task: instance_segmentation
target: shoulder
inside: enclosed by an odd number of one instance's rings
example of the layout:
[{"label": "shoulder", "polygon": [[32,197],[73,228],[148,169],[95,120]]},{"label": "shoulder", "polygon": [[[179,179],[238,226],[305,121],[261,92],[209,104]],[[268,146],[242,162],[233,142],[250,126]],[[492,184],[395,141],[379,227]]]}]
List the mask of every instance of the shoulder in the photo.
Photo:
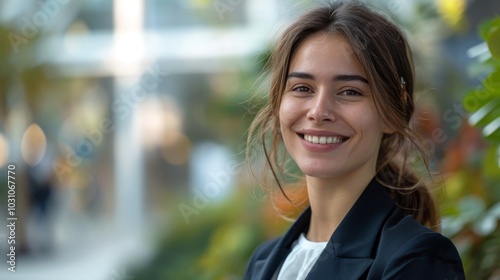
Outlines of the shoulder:
[{"label": "shoulder", "polygon": [[255,271],[259,271],[260,269],[256,267],[258,262],[262,260],[266,260],[268,258],[272,251],[275,247],[280,239],[281,238],[275,238],[277,239],[270,240],[263,243],[258,246],[254,251],[247,265],[244,279],[252,279]]},{"label": "shoulder", "polygon": [[396,211],[388,220],[381,233],[377,256],[374,264],[378,263],[383,279],[423,279],[427,277],[434,279],[464,279],[463,267],[457,250],[452,242],[446,237],[423,226],[417,222],[410,216],[404,216],[400,211]]},{"label": "shoulder", "polygon": [[416,237],[420,235],[427,236],[426,234],[431,234],[428,236],[441,236],[439,233],[435,232],[419,223],[410,216],[404,214],[399,208],[395,207],[394,210],[387,219],[382,228],[381,234],[380,243],[386,246],[394,247],[394,249],[400,248],[400,246]]},{"label": "shoulder", "polygon": [[422,279],[430,277],[433,279],[465,279],[462,263],[455,247],[450,240],[436,232],[422,232],[406,242],[391,256],[384,270],[383,279]]}]

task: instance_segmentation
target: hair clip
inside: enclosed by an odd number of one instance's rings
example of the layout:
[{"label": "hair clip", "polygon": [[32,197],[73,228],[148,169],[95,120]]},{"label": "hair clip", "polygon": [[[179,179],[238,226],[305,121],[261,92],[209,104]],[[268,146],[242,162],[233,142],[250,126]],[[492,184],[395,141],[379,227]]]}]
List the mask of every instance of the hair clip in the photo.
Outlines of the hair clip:
[{"label": "hair clip", "polygon": [[406,89],[406,83],[403,77],[400,77],[400,85],[402,90],[405,91]]}]

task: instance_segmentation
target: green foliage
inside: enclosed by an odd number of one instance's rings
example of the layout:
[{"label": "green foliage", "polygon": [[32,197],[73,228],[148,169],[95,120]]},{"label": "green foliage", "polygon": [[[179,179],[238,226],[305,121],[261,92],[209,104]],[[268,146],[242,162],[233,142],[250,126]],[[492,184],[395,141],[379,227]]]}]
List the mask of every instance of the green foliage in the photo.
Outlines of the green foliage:
[{"label": "green foliage", "polygon": [[482,129],[482,133],[484,137],[497,147],[497,165],[500,158],[500,18],[496,18],[481,25],[480,30],[480,35],[485,41],[492,56],[482,64],[486,71],[492,69],[491,73],[482,81],[482,85],[474,90],[468,92],[463,101],[464,106],[471,114],[469,118],[469,123],[474,126]]},{"label": "green foliage", "polygon": [[500,60],[500,18],[496,18],[486,22],[480,26],[480,36],[484,39],[488,46],[489,51],[495,59]]},{"label": "green foliage", "polygon": [[[463,164],[459,170],[455,171],[447,181],[447,196],[442,201],[443,208],[445,213],[442,224],[444,234],[452,237],[461,254],[468,279],[493,279],[500,274],[500,158],[500,17],[481,24],[479,34],[485,41],[491,55],[488,59],[475,66],[480,72],[485,74],[481,86],[467,92],[463,100],[463,106],[470,112],[469,124],[480,129],[483,138],[489,143],[489,147],[468,154],[469,160]],[[472,148],[473,143],[468,143]]]}]

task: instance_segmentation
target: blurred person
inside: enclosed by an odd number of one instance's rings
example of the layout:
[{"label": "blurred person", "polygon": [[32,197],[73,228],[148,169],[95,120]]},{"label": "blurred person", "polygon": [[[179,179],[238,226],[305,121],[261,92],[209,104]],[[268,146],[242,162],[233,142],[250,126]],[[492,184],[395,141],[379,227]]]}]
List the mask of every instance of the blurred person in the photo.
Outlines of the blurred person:
[{"label": "blurred person", "polygon": [[413,151],[419,152],[430,176],[425,142],[412,127],[411,122],[414,110],[414,70],[410,48],[402,31],[383,16],[361,3],[351,1],[333,3],[307,12],[291,24],[279,39],[269,61],[271,79],[268,101],[256,117],[249,130],[247,158],[250,163],[255,155],[252,149],[256,145],[262,147],[272,178],[286,197],[279,178],[287,178],[285,171],[286,160],[280,153],[281,144],[304,175],[303,181],[307,190],[309,206],[282,237],[264,243],[257,248],[248,263],[244,279],[464,279],[463,266],[457,250],[451,241],[437,232],[439,219],[435,204],[426,185],[412,168],[409,158]]},{"label": "blurred person", "polygon": [[39,253],[44,254],[52,252],[54,244],[53,219],[53,202],[54,196],[53,173],[51,165],[53,158],[48,152],[44,157],[41,162],[33,166],[27,166],[27,172],[28,182],[27,195],[29,203],[29,210],[28,236],[29,250],[33,253]]}]

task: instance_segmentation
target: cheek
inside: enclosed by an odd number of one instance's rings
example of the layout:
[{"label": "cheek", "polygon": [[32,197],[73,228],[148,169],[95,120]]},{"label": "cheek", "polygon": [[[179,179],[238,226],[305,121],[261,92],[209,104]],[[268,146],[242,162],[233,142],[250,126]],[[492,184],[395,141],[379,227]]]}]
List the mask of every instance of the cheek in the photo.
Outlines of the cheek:
[{"label": "cheek", "polygon": [[283,98],[281,102],[279,110],[280,130],[283,134],[283,130],[287,128],[293,122],[295,109],[294,108],[294,104],[287,98]]},{"label": "cheek", "polygon": [[384,132],[385,126],[382,120],[377,111],[373,108],[368,108],[370,109],[362,110],[360,113],[353,116],[357,121],[355,122],[358,124],[363,136],[365,137],[372,138],[377,136],[381,136]]},{"label": "cheek", "polygon": [[383,135],[384,131],[384,125],[382,121],[379,117],[374,117],[365,121],[365,127],[367,134],[368,134],[370,139],[372,139],[373,143],[380,143],[379,139],[381,139]]}]

